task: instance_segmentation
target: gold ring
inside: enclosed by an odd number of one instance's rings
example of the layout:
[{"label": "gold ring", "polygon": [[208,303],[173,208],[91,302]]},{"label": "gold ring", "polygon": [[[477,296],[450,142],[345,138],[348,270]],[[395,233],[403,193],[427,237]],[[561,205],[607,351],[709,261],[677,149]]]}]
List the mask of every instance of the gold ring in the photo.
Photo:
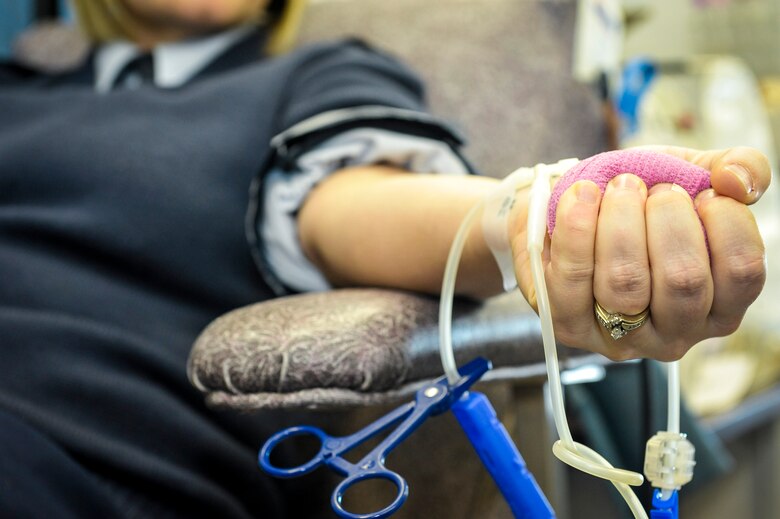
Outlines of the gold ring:
[{"label": "gold ring", "polygon": [[625,336],[629,332],[640,327],[647,321],[649,314],[649,307],[637,314],[633,315],[629,315],[618,313],[611,313],[607,311],[596,301],[594,305],[596,317],[598,321],[610,334],[613,339],[617,340]]}]

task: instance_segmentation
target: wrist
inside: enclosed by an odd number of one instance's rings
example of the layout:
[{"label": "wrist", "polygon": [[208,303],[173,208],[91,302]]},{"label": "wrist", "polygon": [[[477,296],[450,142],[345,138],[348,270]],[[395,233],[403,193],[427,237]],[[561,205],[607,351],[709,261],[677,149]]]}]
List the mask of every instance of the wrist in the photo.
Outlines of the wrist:
[{"label": "wrist", "polygon": [[[544,174],[550,181],[550,189],[564,173],[577,163],[577,159],[565,159],[551,165],[540,164],[532,168],[520,168],[508,176],[484,198],[484,214],[482,220],[482,228],[487,246],[491,251],[503,279],[503,285],[505,292],[513,289],[519,284],[516,275],[514,250],[519,254],[518,244],[525,247],[531,186],[538,174]],[[546,205],[547,200],[540,201]]]}]

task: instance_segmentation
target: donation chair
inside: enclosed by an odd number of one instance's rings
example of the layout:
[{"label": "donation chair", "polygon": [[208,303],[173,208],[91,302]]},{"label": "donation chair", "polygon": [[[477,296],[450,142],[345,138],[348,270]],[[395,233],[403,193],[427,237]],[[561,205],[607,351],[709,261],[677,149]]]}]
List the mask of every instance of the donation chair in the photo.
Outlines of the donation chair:
[{"label": "donation chair", "polygon": [[[358,36],[400,57],[422,75],[428,86],[431,111],[461,127],[471,142],[464,151],[483,174],[501,177],[518,167],[568,157],[586,157],[607,149],[607,132],[602,103],[593,87],[576,83],[570,76],[576,2],[494,0],[487,2],[443,0],[413,1],[350,0],[311,3],[304,17],[298,44],[346,35]],[[188,375],[212,406],[244,412],[278,409],[312,409],[312,421],[334,435],[352,433],[413,394],[420,385],[443,374],[438,355],[438,300],[417,294],[383,289],[347,289],[285,297],[238,309],[212,322],[193,346]],[[538,318],[518,293],[501,295],[483,304],[457,301],[452,333],[458,363],[483,355],[495,366],[478,389],[485,391],[560,517],[566,517],[565,480],[549,449],[554,437],[543,400],[545,369]],[[411,496],[394,518],[511,518],[511,513],[452,416],[448,413],[429,421],[388,456],[387,465],[408,479]],[[606,361],[602,357],[560,347],[563,369]],[[355,496],[351,509],[376,509],[374,491]],[[327,496],[322,499],[322,509],[329,509]]]}]

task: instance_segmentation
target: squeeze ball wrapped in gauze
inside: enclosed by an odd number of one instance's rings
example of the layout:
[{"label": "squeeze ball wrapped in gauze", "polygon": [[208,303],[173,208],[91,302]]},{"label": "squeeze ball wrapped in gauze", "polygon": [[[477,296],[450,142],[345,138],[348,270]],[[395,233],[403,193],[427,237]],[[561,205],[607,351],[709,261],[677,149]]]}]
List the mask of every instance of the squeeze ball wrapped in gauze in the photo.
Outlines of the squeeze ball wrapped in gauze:
[{"label": "squeeze ball wrapped in gauze", "polygon": [[605,152],[586,159],[580,162],[563,175],[552,191],[548,212],[548,231],[551,235],[555,226],[557,204],[564,191],[579,180],[590,180],[598,185],[603,194],[608,182],[618,174],[631,173],[641,178],[649,189],[657,183],[672,183],[681,186],[694,198],[699,192],[710,187],[710,171],[670,155],[647,150],[631,149]]}]

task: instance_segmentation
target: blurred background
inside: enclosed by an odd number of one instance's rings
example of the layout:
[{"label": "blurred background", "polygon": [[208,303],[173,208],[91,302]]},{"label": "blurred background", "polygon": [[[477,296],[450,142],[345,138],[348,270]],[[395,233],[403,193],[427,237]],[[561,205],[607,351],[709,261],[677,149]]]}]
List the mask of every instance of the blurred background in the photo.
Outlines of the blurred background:
[{"label": "blurred background", "polygon": [[[776,175],[780,145],[780,0],[350,0],[310,0],[294,45],[336,37],[357,35],[407,61],[427,81],[431,110],[453,121],[468,138],[467,155],[482,173],[500,178],[518,167],[573,156],[583,158],[601,151],[649,143],[674,144],[706,149],[740,145],[754,146],[768,155]],[[754,209],[767,246],[769,273],[766,289],[735,335],[697,345],[683,360],[682,377],[690,427],[698,431],[697,449],[705,453],[693,484],[683,492],[682,507],[684,517],[767,519],[780,516],[780,344],[780,261],[780,186],[776,185]],[[568,402],[581,436],[618,465],[640,471],[645,439],[662,426],[665,409],[662,366],[639,362],[608,368],[604,376],[570,388]],[[1,0],[0,5],[0,59],[14,59],[34,68],[57,74],[85,60],[90,50],[76,29],[67,0]],[[567,470],[556,491],[562,517],[623,517],[624,510],[607,485]],[[483,517],[506,517],[506,509],[483,503]]]}]

